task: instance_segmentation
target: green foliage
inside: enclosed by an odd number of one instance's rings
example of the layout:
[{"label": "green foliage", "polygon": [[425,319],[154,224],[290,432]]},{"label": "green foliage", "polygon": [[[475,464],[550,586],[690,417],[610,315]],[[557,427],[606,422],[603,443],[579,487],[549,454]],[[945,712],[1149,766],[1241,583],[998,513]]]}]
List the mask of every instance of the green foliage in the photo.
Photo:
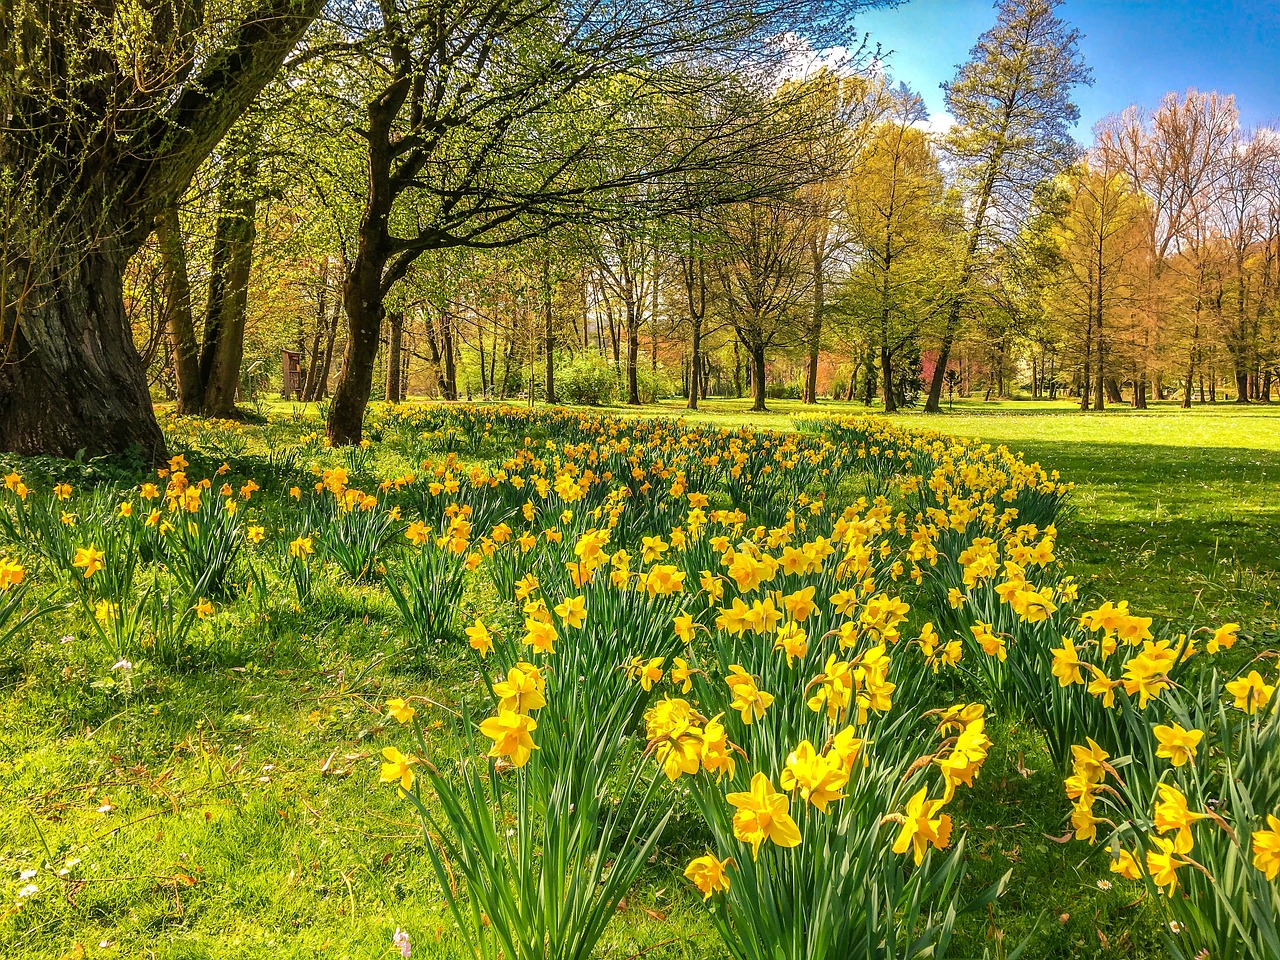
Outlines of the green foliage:
[{"label": "green foliage", "polygon": [[556,393],[564,402],[595,406],[610,405],[617,400],[620,386],[618,372],[609,359],[593,351],[580,351],[560,359],[555,368]]}]

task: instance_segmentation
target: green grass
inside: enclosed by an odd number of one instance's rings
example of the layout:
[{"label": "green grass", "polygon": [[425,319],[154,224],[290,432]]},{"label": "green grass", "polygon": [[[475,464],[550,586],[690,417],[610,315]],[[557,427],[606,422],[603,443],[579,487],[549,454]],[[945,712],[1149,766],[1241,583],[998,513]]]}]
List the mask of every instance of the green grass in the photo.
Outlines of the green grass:
[{"label": "green grass", "polygon": [[[74,619],[60,613],[0,650],[0,957],[389,957],[391,932],[398,926],[412,933],[416,956],[453,956],[455,944],[411,809],[376,784],[378,749],[404,740],[374,709],[387,697],[415,693],[454,703],[477,682],[463,659],[443,656],[423,672],[397,659],[396,614],[386,599],[325,577],[304,612],[279,605],[266,617],[235,607],[203,626],[194,661],[178,671],[142,666],[126,685]],[[1097,595],[1129,599],[1142,613],[1208,623],[1238,618],[1259,642],[1274,646],[1280,516],[1280,409],[1220,407],[1082,416],[1063,404],[965,404],[936,419],[907,412],[902,420],[1009,445],[1075,481],[1074,514],[1062,526],[1060,548],[1074,571]],[[975,889],[1013,868],[1013,881],[994,918],[966,924],[957,956],[1006,951],[1039,924],[1028,957],[1159,957],[1153,913],[1129,888],[1099,889],[1106,873],[1100,852],[1050,839],[1064,834],[1066,807],[1039,738],[1014,716],[993,720],[994,747],[977,789],[957,800],[954,813],[969,830]],[[718,941],[679,872],[679,843],[646,873],[604,946],[611,959],[720,957]],[[691,421],[790,429],[802,406],[778,401],[768,414],[751,414],[741,402],[711,401]],[[31,868],[41,892],[17,906],[21,872]],[[266,449],[251,428],[244,463],[259,462]],[[865,413],[860,405],[821,404],[816,412]],[[675,403],[640,412],[680,415]],[[466,612],[485,601],[468,595]],[[56,872],[76,858],[65,879]]]}]

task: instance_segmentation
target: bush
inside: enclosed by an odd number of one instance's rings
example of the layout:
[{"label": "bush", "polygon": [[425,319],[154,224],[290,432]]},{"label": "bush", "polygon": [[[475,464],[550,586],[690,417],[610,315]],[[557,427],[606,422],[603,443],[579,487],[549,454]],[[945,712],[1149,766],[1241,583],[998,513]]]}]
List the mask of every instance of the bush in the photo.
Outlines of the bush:
[{"label": "bush", "polygon": [[555,368],[556,390],[561,400],[568,403],[598,406],[615,403],[620,391],[620,382],[612,362],[605,357],[592,351],[586,351],[562,358]]},{"label": "bush", "polygon": [[675,383],[662,364],[658,365],[655,372],[649,365],[639,364],[637,371],[637,382],[640,402],[645,403],[651,403],[671,396],[676,393]]}]

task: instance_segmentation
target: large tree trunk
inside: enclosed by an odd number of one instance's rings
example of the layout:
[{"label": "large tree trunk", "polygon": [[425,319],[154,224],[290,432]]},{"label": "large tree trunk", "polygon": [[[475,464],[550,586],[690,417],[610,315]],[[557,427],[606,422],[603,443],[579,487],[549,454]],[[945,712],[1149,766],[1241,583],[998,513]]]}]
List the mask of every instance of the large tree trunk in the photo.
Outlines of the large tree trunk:
[{"label": "large tree trunk", "polygon": [[[402,58],[398,58],[396,79],[367,107],[368,124],[367,195],[359,226],[356,254],[347,267],[343,285],[343,300],[348,319],[348,335],[342,370],[334,390],[325,431],[332,445],[358,444],[363,437],[363,416],[371,393],[382,322],[385,315],[384,293],[392,278],[386,276],[387,265],[392,253],[388,221],[395,198],[391,182],[391,165],[396,152],[391,142],[393,123],[411,88],[411,78]],[[407,269],[408,261],[404,261],[401,269]]]},{"label": "large tree trunk", "polygon": [[638,385],[639,314],[640,310],[639,305],[633,302],[628,292],[626,306],[627,364],[626,373],[627,379],[628,403],[632,405],[639,405],[641,402]]},{"label": "large tree trunk", "polygon": [[801,401],[806,404],[816,404],[816,391],[818,375],[819,356],[825,307],[824,294],[825,273],[824,268],[825,252],[816,236],[811,242],[811,252],[813,271],[813,298],[811,320],[808,341],[808,353],[805,384]]},{"label": "large tree trunk", "polygon": [[328,326],[326,344],[323,361],[312,399],[323,399],[329,397],[329,388],[334,350],[342,311],[342,296],[334,297],[334,303]]},{"label": "large tree trunk", "polygon": [[766,411],[765,399],[766,395],[766,382],[765,349],[763,343],[756,343],[751,346],[753,403],[752,410],[761,412]]},{"label": "large tree trunk", "polygon": [[348,320],[349,332],[340,375],[334,390],[326,427],[327,434],[333,446],[357,444],[362,440],[363,416],[371,392],[384,309],[379,287],[381,271],[379,263],[369,259],[364,259],[354,264],[344,283],[343,298]]},{"label": "large tree trunk", "polygon": [[11,361],[0,365],[0,448],[26,455],[49,454],[73,459],[80,450],[91,456],[138,448],[149,463],[158,463],[167,456],[163,437],[153,411],[145,374],[124,310],[123,271],[129,254],[114,243],[109,231],[97,246],[41,251],[47,259],[46,280],[26,304],[17,328]]},{"label": "large tree trunk", "polygon": [[203,384],[200,373],[199,351],[196,341],[186,254],[176,204],[170,204],[164,209],[156,221],[155,230],[164,276],[164,306],[168,333],[172,353],[177,395],[177,413],[192,414],[200,412],[203,396]]},{"label": "large tree trunk", "polygon": [[689,377],[689,388],[687,408],[691,410],[698,410],[701,375],[701,368],[703,360],[701,342],[702,318],[694,316],[691,321],[692,337],[691,349],[692,353]]},{"label": "large tree trunk", "polygon": [[215,230],[201,367],[204,390],[203,410],[208,415],[226,417],[234,414],[243,356],[248,284],[251,272],[256,216],[258,152],[255,131],[227,138],[232,153],[224,168],[220,189],[219,215]]},{"label": "large tree trunk", "polygon": [[545,358],[544,387],[546,403],[550,405],[556,404],[554,360],[555,336],[553,321],[552,286],[549,259],[549,255],[544,258],[542,269],[542,294],[543,328]]},{"label": "large tree trunk", "polygon": [[[276,72],[324,4],[324,0],[260,0],[244,17],[227,17],[201,41],[199,4],[150,4],[134,48],[147,51],[141,62],[89,37],[110,25],[112,3],[5,4],[5,30],[8,53],[32,69],[7,73],[4,94],[5,134],[0,139],[0,183],[35,183],[36,209],[23,209],[22,217],[43,238],[39,248],[43,286],[17,317],[4,316],[0,329],[18,318],[13,351],[0,371],[0,447],[27,453],[111,453],[139,445],[156,462],[165,456],[164,442],[153,414],[142,361],[133,345],[123,301],[123,270],[164,209],[177,201],[201,163]],[[14,266],[0,257],[0,271]]]},{"label": "large tree trunk", "polygon": [[451,314],[446,310],[442,315],[441,337],[443,372],[443,391],[446,400],[454,401],[458,400],[454,331]]},{"label": "large tree trunk", "polygon": [[317,304],[315,327],[310,352],[307,374],[302,386],[300,400],[305,403],[315,399],[317,380],[322,359],[322,343],[328,318],[327,304],[329,265],[327,257],[322,261],[316,300]]},{"label": "large tree trunk", "polygon": [[885,413],[896,413],[898,408],[894,392],[892,364],[892,355],[886,346],[882,345],[879,352],[883,396]]},{"label": "large tree trunk", "polygon": [[391,403],[397,403],[403,400],[401,393],[401,356],[404,316],[402,312],[393,311],[388,314],[388,350],[387,355],[386,400]]}]

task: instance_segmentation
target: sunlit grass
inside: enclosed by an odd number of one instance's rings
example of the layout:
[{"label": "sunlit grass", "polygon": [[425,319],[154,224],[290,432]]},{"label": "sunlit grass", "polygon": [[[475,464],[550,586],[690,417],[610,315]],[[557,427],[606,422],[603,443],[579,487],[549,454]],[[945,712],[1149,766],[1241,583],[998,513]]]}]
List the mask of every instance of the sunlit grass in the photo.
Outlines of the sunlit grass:
[{"label": "sunlit grass", "polygon": [[[423,674],[394,655],[395,610],[360,587],[325,580],[306,611],[261,618],[235,610],[219,615],[217,637],[185,669],[137,676],[136,694],[119,689],[124,673],[97,662],[75,617],[55,615],[0,660],[0,894],[13,903],[22,871],[36,869],[40,896],[27,904],[21,935],[0,937],[0,957],[389,957],[390,934],[397,926],[412,932],[418,957],[458,955],[416,823],[407,806],[376,785],[376,751],[395,738],[375,709],[386,697],[414,693],[456,702],[476,681],[462,658],[441,657]],[[902,420],[1007,444],[1075,481],[1075,515],[1062,525],[1060,545],[1078,575],[1109,596],[1128,598],[1140,612],[1207,622],[1237,619],[1263,643],[1273,640],[1280,491],[1280,410],[1226,407],[1081,416],[1065,404],[960,404],[939,419],[908,412]],[[956,813],[969,825],[975,886],[1014,869],[1013,883],[994,920],[966,924],[959,955],[979,955],[993,931],[1002,930],[1009,947],[1041,923],[1028,956],[1156,957],[1159,953],[1147,906],[1096,885],[1108,875],[1099,854],[1051,840],[1065,831],[1060,790],[1038,737],[1016,717],[993,721],[994,746],[979,790],[957,802]],[[719,957],[718,941],[679,873],[683,857],[702,841],[694,826],[678,823],[658,859],[628,899],[603,948],[608,957]],[[770,414],[751,413],[742,402],[712,401],[690,420],[791,430],[805,407],[776,401]],[[250,424],[236,469],[263,464],[273,444]],[[295,435],[318,427],[314,407],[289,428]],[[821,404],[816,412],[863,412],[861,405]],[[671,403],[636,411],[652,415],[684,415]],[[375,471],[405,468],[399,461],[383,463],[375,446]],[[337,462],[338,452],[321,451],[316,458]]]}]

